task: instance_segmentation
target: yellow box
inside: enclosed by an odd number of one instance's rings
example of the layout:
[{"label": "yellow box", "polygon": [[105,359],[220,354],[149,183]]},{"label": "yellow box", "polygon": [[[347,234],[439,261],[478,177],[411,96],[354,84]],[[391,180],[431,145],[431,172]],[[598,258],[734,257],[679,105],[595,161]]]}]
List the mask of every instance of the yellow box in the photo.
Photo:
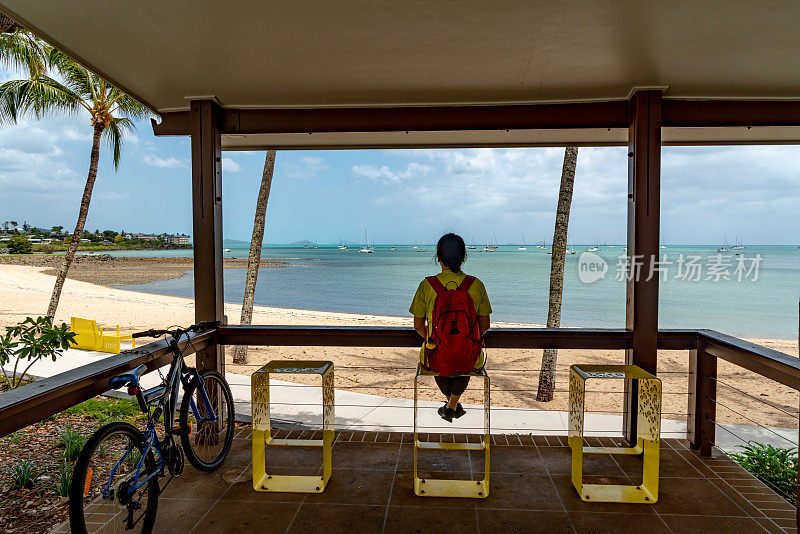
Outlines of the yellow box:
[{"label": "yellow box", "polygon": [[[463,375],[467,376],[484,377],[484,433],[481,443],[451,443],[429,442],[420,441],[418,437],[417,421],[418,409],[418,380],[420,376],[438,376],[438,373],[425,368],[419,363],[414,380],[414,435],[413,458],[414,491],[416,495],[426,497],[449,497],[486,498],[489,493],[490,449],[490,381],[485,369]],[[418,477],[417,464],[417,449],[470,450],[483,450],[485,454],[485,467],[483,480],[422,479]]]},{"label": "yellow box", "polygon": [[[335,428],[334,421],[334,366],[332,361],[299,361],[273,360],[254,373],[251,378],[253,487],[255,491],[277,492],[321,493],[325,489],[332,472],[332,449]],[[322,379],[323,419],[322,440],[296,439],[276,439],[271,437],[269,389],[269,374],[320,374]],[[323,472],[322,476],[276,475],[266,473],[266,446],[317,446],[322,448],[322,456]]]},{"label": "yellow box", "polygon": [[[571,365],[570,370],[569,401],[569,424],[568,439],[572,452],[572,482],[582,500],[589,502],[617,502],[654,504],[658,498],[660,429],[661,417],[661,380],[635,365]],[[583,445],[584,430],[585,386],[588,379],[629,379],[638,381],[637,442],[636,447],[588,447]],[[625,485],[583,484],[582,462],[583,454],[596,453],[642,455],[643,463],[643,480],[640,486]]]}]

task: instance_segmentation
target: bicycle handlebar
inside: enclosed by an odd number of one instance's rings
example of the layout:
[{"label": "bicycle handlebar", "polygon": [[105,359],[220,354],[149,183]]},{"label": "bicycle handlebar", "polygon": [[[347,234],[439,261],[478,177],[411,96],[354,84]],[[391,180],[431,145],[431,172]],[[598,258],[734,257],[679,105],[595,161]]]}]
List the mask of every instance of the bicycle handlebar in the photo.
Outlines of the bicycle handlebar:
[{"label": "bicycle handlebar", "polygon": [[159,337],[163,335],[170,335],[176,339],[185,333],[192,332],[200,332],[221,326],[221,321],[203,321],[184,329],[179,328],[171,330],[152,329],[145,331],[132,334],[132,338],[149,337]]}]

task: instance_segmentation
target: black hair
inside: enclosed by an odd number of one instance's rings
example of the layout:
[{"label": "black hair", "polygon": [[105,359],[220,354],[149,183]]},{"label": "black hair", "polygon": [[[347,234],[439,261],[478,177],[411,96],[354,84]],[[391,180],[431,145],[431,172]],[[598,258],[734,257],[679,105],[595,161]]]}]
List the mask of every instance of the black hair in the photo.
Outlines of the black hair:
[{"label": "black hair", "polygon": [[437,244],[436,253],[436,258],[447,268],[452,272],[457,273],[461,271],[461,266],[466,259],[466,248],[464,240],[459,236],[453,233],[447,233],[440,238]]}]

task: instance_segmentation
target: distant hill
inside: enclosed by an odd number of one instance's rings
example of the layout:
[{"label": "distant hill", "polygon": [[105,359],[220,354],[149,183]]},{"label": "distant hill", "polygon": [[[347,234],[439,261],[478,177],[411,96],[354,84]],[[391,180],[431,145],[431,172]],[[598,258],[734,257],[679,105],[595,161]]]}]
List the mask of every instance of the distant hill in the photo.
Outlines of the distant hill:
[{"label": "distant hill", "polygon": [[308,240],[302,240],[295,242],[289,243],[289,245],[295,246],[299,245],[302,246],[308,245],[312,247],[315,243]]},{"label": "distant hill", "polygon": [[223,239],[223,247],[242,247],[242,246],[246,247],[250,247],[250,242],[241,240],[229,239]]}]

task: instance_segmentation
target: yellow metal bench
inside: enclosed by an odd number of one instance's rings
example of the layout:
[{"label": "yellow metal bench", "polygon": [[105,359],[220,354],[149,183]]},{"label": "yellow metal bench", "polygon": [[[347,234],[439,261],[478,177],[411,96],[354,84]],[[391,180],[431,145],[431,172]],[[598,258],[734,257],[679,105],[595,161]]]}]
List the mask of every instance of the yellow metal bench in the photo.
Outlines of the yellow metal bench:
[{"label": "yellow metal bench", "polygon": [[[119,354],[121,351],[121,341],[130,340],[132,344],[132,348],[135,348],[135,340],[129,335],[121,335],[119,325],[107,326],[99,326],[96,321],[77,317],[71,317],[71,331],[77,334],[71,344],[75,348],[87,350],[92,350]],[[115,327],[116,331],[115,334],[106,333],[102,330]]]},{"label": "yellow metal bench", "polygon": [[[332,472],[332,447],[334,436],[334,366],[332,361],[307,361],[273,360],[254,373],[251,378],[252,434],[252,461],[253,487],[255,491],[272,492],[320,493],[325,489]],[[322,378],[323,420],[322,440],[298,439],[277,439],[271,437],[269,382],[270,374],[319,374]],[[271,446],[316,446],[322,448],[323,471],[322,476],[284,475],[273,475],[266,473],[266,447]]]},{"label": "yellow metal bench", "polygon": [[[480,443],[447,443],[424,441],[419,441],[418,430],[418,380],[420,376],[435,376],[439,374],[418,364],[417,370],[414,380],[414,436],[413,461],[414,491],[416,495],[427,497],[450,497],[483,498],[487,497],[489,493],[490,453],[490,381],[485,369],[463,375],[468,376],[482,377],[484,382],[484,432]],[[465,450],[483,450],[485,454],[484,479],[480,480],[424,479],[418,477],[417,462],[418,449]]]},{"label": "yellow metal bench", "polygon": [[[583,501],[607,502],[642,503],[654,504],[658,498],[659,474],[659,455],[661,412],[661,380],[635,365],[572,365],[570,368],[568,441],[572,451],[572,482]],[[638,381],[637,442],[635,447],[594,447],[584,446],[584,426],[585,386],[588,379],[625,379]],[[590,453],[641,455],[643,460],[643,477],[641,485],[583,484],[582,462],[584,454]]]}]

